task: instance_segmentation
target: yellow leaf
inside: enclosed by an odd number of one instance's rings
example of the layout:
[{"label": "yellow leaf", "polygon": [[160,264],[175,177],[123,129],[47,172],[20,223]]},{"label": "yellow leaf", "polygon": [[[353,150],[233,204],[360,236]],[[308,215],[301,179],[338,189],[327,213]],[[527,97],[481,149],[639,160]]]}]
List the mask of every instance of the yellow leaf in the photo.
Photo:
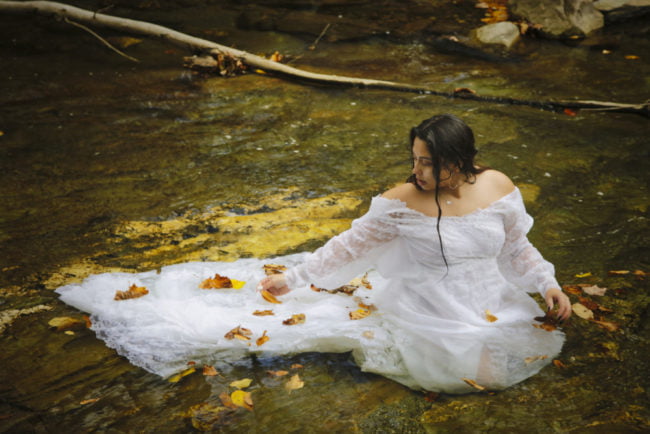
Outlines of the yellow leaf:
[{"label": "yellow leaf", "polygon": [[367,330],[362,333],[362,336],[368,339],[373,339],[374,337],[374,332]]},{"label": "yellow leaf", "polygon": [[303,365],[295,363],[297,364],[291,364],[291,369],[302,369],[303,367]]},{"label": "yellow leaf", "polygon": [[286,389],[290,392],[294,390],[302,388],[304,385],[304,383],[300,378],[298,374],[294,374],[290,379],[285,385],[285,389]]},{"label": "yellow leaf", "polygon": [[257,310],[253,312],[253,315],[258,316],[265,316],[274,315],[274,314],[273,310]]},{"label": "yellow leaf", "polygon": [[575,275],[575,277],[580,278],[588,277],[592,275],[590,272],[585,272],[587,273],[580,273]]},{"label": "yellow leaf", "polygon": [[486,309],[485,312],[486,320],[489,322],[494,322],[498,320],[498,318],[489,311],[491,310]]},{"label": "yellow leaf", "polygon": [[169,378],[168,382],[172,383],[176,383],[180,381],[182,378],[195,372],[196,372],[196,370],[194,366],[192,366],[184,371]]},{"label": "yellow leaf", "polygon": [[272,294],[266,290],[262,290],[261,293],[262,297],[267,301],[271,303],[277,304],[281,304],[281,302]]},{"label": "yellow leaf", "polygon": [[260,338],[258,338],[256,342],[257,346],[260,346],[267,342],[270,338],[266,335],[267,331],[265,330]]},{"label": "yellow leaf", "polygon": [[56,317],[51,319],[48,323],[49,327],[56,329],[57,331],[76,330],[81,330],[86,328],[86,324],[85,320],[71,317]]},{"label": "yellow leaf", "polygon": [[250,391],[249,393],[242,390],[237,390],[232,392],[230,396],[232,403],[237,406],[245,408],[250,411],[253,410],[253,403]]},{"label": "yellow leaf", "polygon": [[640,59],[640,57],[636,55],[627,55],[626,54],[625,59],[630,60],[636,60]]},{"label": "yellow leaf", "polygon": [[250,336],[252,335],[252,330],[238,326],[231,330],[223,336],[229,340],[236,338],[240,340],[246,341],[250,340]]},{"label": "yellow leaf", "polygon": [[287,270],[286,266],[277,264],[266,264],[262,266],[266,275],[279,274],[283,273]]},{"label": "yellow leaf", "polygon": [[243,379],[231,382],[229,386],[234,387],[238,389],[243,389],[249,387],[253,380],[248,378]]},{"label": "yellow leaf", "polygon": [[235,279],[231,279],[233,289],[237,289],[238,290],[244,287],[246,283],[245,281],[240,281]]},{"label": "yellow leaf", "polygon": [[293,325],[302,324],[305,322],[306,318],[305,314],[293,314],[292,317],[283,321],[283,325]]},{"label": "yellow leaf", "polygon": [[593,311],[592,311],[583,305],[579,303],[575,303],[572,305],[572,309],[575,314],[581,318],[589,320],[593,319],[594,317]]},{"label": "yellow leaf", "polygon": [[351,312],[349,312],[349,318],[352,320],[359,320],[364,318],[370,315],[371,314],[370,310],[369,310],[361,308],[355,311]]}]

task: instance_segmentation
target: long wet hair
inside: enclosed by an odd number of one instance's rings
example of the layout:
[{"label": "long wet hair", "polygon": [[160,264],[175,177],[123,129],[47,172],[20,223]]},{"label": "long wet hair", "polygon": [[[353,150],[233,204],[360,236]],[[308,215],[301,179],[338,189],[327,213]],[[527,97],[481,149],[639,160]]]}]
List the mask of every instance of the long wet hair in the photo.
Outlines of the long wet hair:
[{"label": "long wet hair", "polygon": [[[447,269],[448,265],[440,230],[440,223],[442,215],[442,210],[439,199],[440,174],[443,168],[452,169],[458,169],[460,174],[465,175],[465,182],[474,183],[478,174],[488,169],[488,167],[476,166],[475,157],[478,151],[475,147],[474,135],[470,127],[459,118],[450,114],[443,114],[434,116],[421,122],[418,126],[412,128],[410,132],[410,147],[411,151],[415,138],[418,138],[424,142],[432,158],[432,170],[436,184],[435,189],[435,199],[438,209],[438,216],[436,226],[442,256]],[[414,184],[417,189],[423,190],[416,182],[416,178],[413,173],[406,181]]]}]

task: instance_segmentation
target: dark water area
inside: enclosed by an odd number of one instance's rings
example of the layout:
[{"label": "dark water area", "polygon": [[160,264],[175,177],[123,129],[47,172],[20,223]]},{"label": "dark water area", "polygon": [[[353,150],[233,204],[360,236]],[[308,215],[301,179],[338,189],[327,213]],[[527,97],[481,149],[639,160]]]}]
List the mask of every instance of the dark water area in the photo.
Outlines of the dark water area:
[{"label": "dark water area", "polygon": [[[648,270],[648,118],[632,114],[580,111],[575,115],[532,108],[385,91],[312,86],[255,73],[229,78],[198,76],[182,66],[182,57],[192,54],[163,42],[145,38],[122,50],[141,61],[136,64],[114,53],[82,29],[49,18],[0,15],[0,271],[1,344],[0,432],[110,431],[185,432],[200,428],[226,432],[481,432],[625,432],[650,430],[649,389],[650,313],[647,279],[631,272]],[[95,273],[113,270],[146,270],[189,260],[229,260],[249,256],[271,256],[315,248],[361,213],[372,196],[405,179],[410,171],[407,137],[410,127],[435,113],[453,113],[465,119],[476,134],[480,162],[507,173],[523,191],[535,225],[529,238],[554,265],[561,284],[591,284],[609,288],[605,296],[589,298],[612,311],[598,311],[599,319],[619,325],[615,331],[575,316],[565,328],[567,343],[560,359],[567,367],[549,366],[533,379],[494,395],[441,396],[434,402],[391,381],[359,371],[345,354],[305,354],[291,357],[224,362],[217,378],[193,374],[174,384],[132,366],[86,329],[67,334],[49,329],[48,320],[61,316],[81,317],[81,313],[59,302],[52,289]],[[574,99],[640,103],[650,96],[650,44],[647,17],[612,24],[585,40],[556,41],[528,37],[511,53],[518,61],[491,61],[442,50],[431,42],[443,35],[457,35],[463,42],[484,14],[470,2],[381,2],[264,2],[241,5],[237,2],[119,5],[105,13],[158,23],[193,35],[258,54],[284,53],[295,67],[332,74],[398,81],[448,91],[465,86],[480,94],[542,100]],[[216,418],[214,408],[232,380],[253,377],[254,412],[243,410]],[[266,370],[288,369],[297,362],[306,387],[289,393]],[[285,222],[290,233],[284,241],[268,236],[268,225]],[[286,21],[275,16],[289,13],[312,14],[311,26]],[[309,50],[330,17],[345,21]],[[77,5],[93,10],[106,5],[78,1]],[[105,39],[125,35],[98,28]],[[247,227],[238,226],[237,216],[251,216]],[[629,270],[629,274],[610,276],[610,270]],[[274,25],[260,25],[265,12]],[[587,303],[572,293],[572,303]]]}]

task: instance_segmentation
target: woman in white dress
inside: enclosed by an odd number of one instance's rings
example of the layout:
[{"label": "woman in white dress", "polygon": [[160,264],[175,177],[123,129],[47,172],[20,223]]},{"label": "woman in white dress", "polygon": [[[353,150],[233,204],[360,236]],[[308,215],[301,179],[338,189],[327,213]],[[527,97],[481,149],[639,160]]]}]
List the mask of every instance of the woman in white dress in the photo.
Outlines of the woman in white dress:
[{"label": "woman in white dress", "polygon": [[[373,198],[369,211],[315,252],[268,259],[243,259],[233,262],[200,262],[172,265],[161,270],[142,273],[109,273],[92,276],[80,284],[68,285],[57,290],[63,301],[91,314],[92,328],[99,337],[136,365],[164,377],[179,371],[190,361],[217,364],[251,354],[274,355],[311,351],[330,352],[351,352],[362,370],[380,374],[413,388],[452,393],[472,392],[471,381],[490,389],[502,389],[534,375],[560,352],[565,337],[560,331],[541,328],[534,318],[545,314],[527,292],[539,292],[558,320],[566,320],[571,312],[570,302],[554,278],[554,269],[529,242],[526,236],[533,222],[527,214],[519,191],[502,172],[476,166],[473,131],[456,116],[442,115],[425,120],[411,131],[413,170],[408,182]],[[202,282],[216,273],[247,282],[241,290],[206,291],[200,288]],[[372,290],[361,286],[351,295],[311,290],[338,288],[368,271]],[[127,289],[131,284],[148,288],[148,294],[137,298],[115,301],[116,289]],[[287,265],[288,272],[264,277],[265,261]],[[260,295],[260,289],[279,297],[281,303],[272,304]]]}]

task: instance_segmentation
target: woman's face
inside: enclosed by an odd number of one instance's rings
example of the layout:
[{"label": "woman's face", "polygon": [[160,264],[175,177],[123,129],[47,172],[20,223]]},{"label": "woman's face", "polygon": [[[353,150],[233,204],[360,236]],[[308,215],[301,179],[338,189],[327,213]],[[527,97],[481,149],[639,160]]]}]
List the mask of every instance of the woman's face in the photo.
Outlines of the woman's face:
[{"label": "woman's face", "polygon": [[[412,150],[413,166],[412,172],[416,177],[417,184],[425,191],[435,191],[436,185],[435,177],[433,171],[434,167],[430,152],[429,152],[425,142],[416,136],[413,142]],[[442,167],[440,173],[440,188],[448,187],[450,181],[453,175],[452,171],[445,167]]]}]

